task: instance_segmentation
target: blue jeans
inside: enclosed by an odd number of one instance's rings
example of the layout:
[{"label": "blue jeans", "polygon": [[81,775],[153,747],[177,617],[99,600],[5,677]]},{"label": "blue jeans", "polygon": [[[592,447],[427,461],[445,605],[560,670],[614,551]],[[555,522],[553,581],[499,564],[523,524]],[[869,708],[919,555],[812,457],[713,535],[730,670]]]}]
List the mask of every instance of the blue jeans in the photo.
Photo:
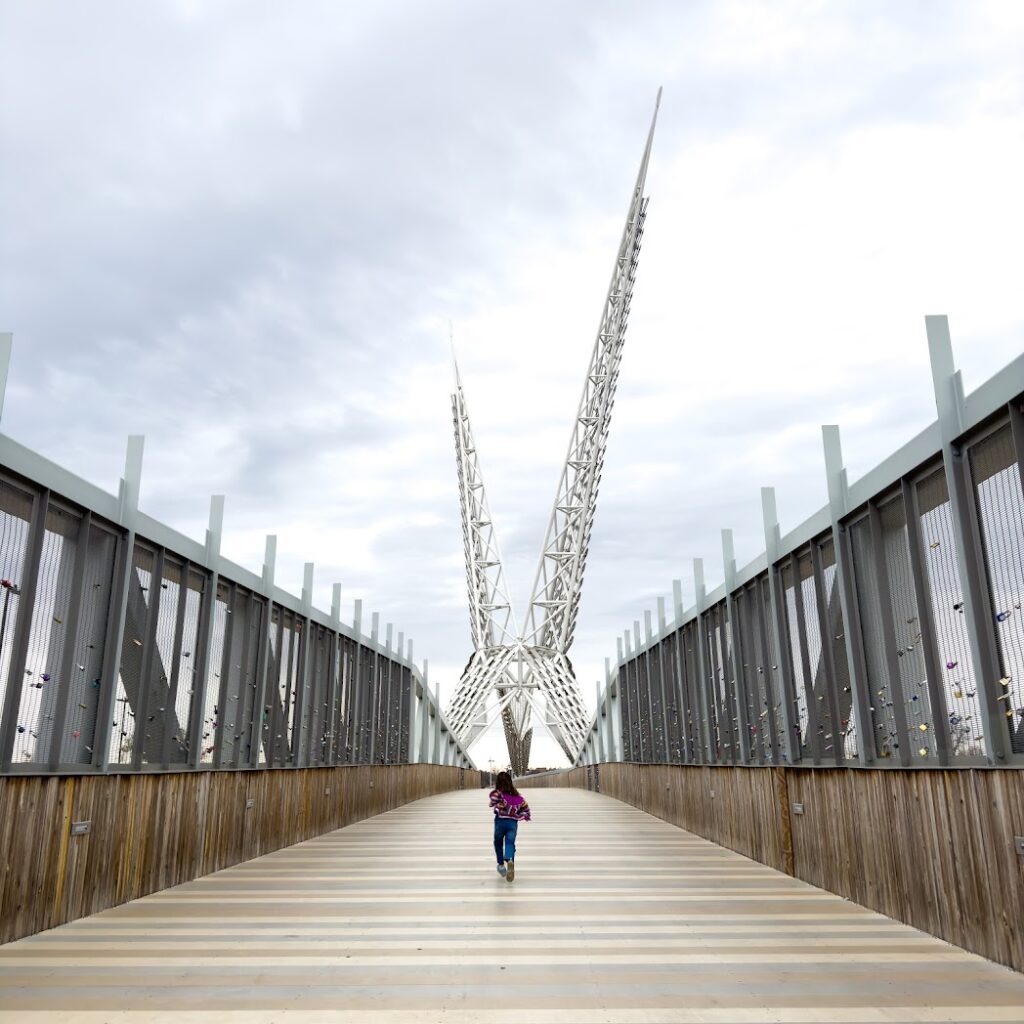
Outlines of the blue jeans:
[{"label": "blue jeans", "polygon": [[495,817],[494,838],[494,848],[499,866],[506,861],[514,861],[515,855],[515,841],[517,833],[518,820]]}]

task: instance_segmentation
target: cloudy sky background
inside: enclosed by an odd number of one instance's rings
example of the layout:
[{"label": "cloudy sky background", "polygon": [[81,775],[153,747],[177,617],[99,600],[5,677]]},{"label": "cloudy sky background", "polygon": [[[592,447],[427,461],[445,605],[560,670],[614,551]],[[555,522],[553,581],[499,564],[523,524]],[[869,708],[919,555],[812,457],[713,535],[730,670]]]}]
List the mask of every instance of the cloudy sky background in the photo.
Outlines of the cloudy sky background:
[{"label": "cloudy sky background", "polygon": [[[719,529],[733,527],[741,565],[763,550],[759,486],[775,484],[784,532],[825,503],[819,425],[839,422],[853,480],[934,419],[923,315],[946,312],[969,391],[1024,348],[1021,239],[1024,235],[1024,4],[1016,2],[682,3],[542,2],[61,3],[0,0],[0,328],[16,333],[3,430],[89,480],[116,491],[127,433],[147,435],[142,508],[188,534],[203,537],[210,493],[227,494],[225,555],[258,569],[266,532],[279,535],[278,584],[297,593],[305,560],[317,562],[317,605],[329,608],[332,582],[411,637],[447,696],[470,650],[450,413],[449,319],[512,591],[526,601],[657,86],[665,91],[647,187],[652,195],[573,657],[588,704],[616,636],[680,578],[692,596],[691,558],[702,555],[711,587],[721,581]],[[477,761],[506,758],[497,735],[476,748]],[[534,762],[554,761],[553,745],[537,740]]]}]

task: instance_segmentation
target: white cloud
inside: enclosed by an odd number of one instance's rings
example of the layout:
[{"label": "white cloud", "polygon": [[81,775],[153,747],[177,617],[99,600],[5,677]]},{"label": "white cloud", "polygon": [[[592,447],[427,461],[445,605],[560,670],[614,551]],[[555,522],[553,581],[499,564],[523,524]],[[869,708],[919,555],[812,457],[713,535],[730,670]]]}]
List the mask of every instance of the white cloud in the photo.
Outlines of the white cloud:
[{"label": "white cloud", "polygon": [[0,199],[0,326],[17,334],[4,428],[53,459],[113,489],[127,432],[148,434],[143,507],[194,536],[202,536],[209,492],[228,493],[226,554],[258,567],[266,532],[279,534],[279,582],[298,588],[305,560],[317,562],[317,602],[327,606],[333,580],[412,637],[447,691],[465,662],[469,641],[450,427],[447,321],[452,319],[469,405],[514,595],[526,599],[655,90],[666,87],[649,180],[651,204],[573,658],[588,702],[616,636],[680,576],[690,593],[690,558],[703,556],[711,585],[719,579],[719,528],[734,527],[741,562],[762,550],[758,487],[777,484],[784,531],[824,503],[819,424],[840,422],[852,477],[868,469],[933,418],[922,315],[948,311],[968,388],[981,382],[1023,348],[1020,294],[1024,159],[1021,5],[904,3],[522,4],[507,9],[462,2],[265,9],[184,2],[74,10],[58,4],[7,5],[0,13],[0,133],[6,180]]}]

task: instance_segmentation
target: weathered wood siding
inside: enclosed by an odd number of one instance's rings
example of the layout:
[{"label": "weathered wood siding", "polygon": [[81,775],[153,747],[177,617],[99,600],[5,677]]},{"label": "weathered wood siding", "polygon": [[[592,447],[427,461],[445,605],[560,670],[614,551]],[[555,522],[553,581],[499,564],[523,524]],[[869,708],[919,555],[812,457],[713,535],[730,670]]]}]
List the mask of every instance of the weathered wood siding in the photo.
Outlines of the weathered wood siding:
[{"label": "weathered wood siding", "polygon": [[[455,767],[431,765],[392,765],[273,770],[120,775],[0,777],[0,943],[28,935],[178,884],[341,827],[416,799],[467,786],[480,786],[480,774]],[[71,836],[72,821],[91,821],[89,834]]]},{"label": "weathered wood siding", "polygon": [[[1024,772],[1011,769],[885,770],[612,764],[577,768],[542,783],[595,789],[747,856],[1020,971],[1024,971],[1024,857],[1015,853],[1014,836],[1024,836]],[[793,814],[793,803],[802,804],[803,814]]]}]

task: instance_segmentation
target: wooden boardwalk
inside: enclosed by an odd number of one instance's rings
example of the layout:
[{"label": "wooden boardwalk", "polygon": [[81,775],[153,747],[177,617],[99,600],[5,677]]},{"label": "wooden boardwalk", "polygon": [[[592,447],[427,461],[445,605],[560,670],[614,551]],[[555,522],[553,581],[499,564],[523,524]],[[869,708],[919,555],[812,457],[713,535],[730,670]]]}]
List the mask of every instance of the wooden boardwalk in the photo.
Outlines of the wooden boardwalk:
[{"label": "wooden boardwalk", "polygon": [[0,1024],[161,1022],[219,1024],[440,1024],[684,1024],[688,1022],[874,1022],[889,1021],[1024,1022],[1024,977],[726,850],[609,798],[579,790],[529,790],[535,821],[521,826],[516,881],[508,884],[494,870],[486,794],[475,789],[433,797],[127,905],[0,947]]}]

